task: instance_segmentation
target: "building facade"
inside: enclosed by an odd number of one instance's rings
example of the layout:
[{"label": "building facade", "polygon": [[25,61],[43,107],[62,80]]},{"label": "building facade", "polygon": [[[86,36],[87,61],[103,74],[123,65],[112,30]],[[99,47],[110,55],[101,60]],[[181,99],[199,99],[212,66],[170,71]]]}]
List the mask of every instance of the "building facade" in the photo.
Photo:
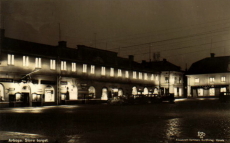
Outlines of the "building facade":
[{"label": "building facade", "polygon": [[186,95],[184,87],[185,82],[184,81],[184,71],[182,71],[180,67],[175,65],[171,63],[165,59],[162,60],[164,61],[160,61],[146,62],[142,62],[142,63],[147,65],[148,67],[152,69],[159,74],[157,78],[159,83],[158,82],[159,88],[159,94],[162,95],[174,94],[174,97],[186,97]]},{"label": "building facade", "polygon": [[133,56],[131,55],[127,58],[118,57],[116,52],[113,52],[89,47],[82,45],[78,45],[76,49],[67,47],[66,41],[59,41],[58,45],[54,46],[36,43],[10,38],[4,36],[4,30],[1,30],[0,77],[0,102],[6,102],[13,103],[18,106],[34,106],[49,105],[72,104],[88,99],[92,101],[97,100],[105,101],[112,97],[125,96],[131,96],[142,95],[149,96],[159,93],[159,72],[155,71],[150,68],[144,67],[143,64],[135,62]]},{"label": "building facade", "polygon": [[215,53],[211,53],[211,56],[207,58],[203,59],[192,64],[188,71],[189,72],[185,75],[187,76],[187,81],[188,97],[217,97],[219,96],[221,92],[229,92],[230,80],[230,56],[215,57]]}]

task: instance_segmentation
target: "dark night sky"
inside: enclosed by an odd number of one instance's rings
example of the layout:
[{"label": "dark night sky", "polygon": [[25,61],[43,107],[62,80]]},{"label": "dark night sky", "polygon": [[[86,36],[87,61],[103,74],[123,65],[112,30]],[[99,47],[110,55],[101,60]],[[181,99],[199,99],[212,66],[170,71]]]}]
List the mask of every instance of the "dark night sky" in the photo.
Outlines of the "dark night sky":
[{"label": "dark night sky", "polygon": [[[160,52],[161,58],[165,58],[169,61],[185,69],[186,62],[190,66],[194,62],[203,58],[210,56],[210,52],[214,52],[218,56],[223,56],[230,55],[230,0],[1,0],[1,16],[2,18],[0,26],[6,29],[6,36],[23,40],[53,45],[57,45],[59,39],[67,41],[68,47],[74,48],[80,44],[113,51],[118,52],[119,56],[126,57],[129,55],[134,55],[136,61],[147,60],[151,57],[154,52]],[[59,25],[60,24],[61,33],[59,36]]]}]

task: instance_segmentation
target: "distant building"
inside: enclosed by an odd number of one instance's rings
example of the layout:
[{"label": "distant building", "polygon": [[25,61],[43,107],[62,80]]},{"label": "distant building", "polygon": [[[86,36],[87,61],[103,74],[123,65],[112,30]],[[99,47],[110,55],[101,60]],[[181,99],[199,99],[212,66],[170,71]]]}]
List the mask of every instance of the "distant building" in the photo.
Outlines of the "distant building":
[{"label": "distant building", "polygon": [[147,66],[151,67],[152,70],[158,73],[159,73],[159,75],[156,80],[158,82],[157,84],[160,90],[159,93],[162,95],[168,95],[169,93],[174,94],[175,97],[186,97],[185,91],[184,88],[185,87],[184,84],[185,84],[184,79],[184,71],[182,71],[180,67],[175,65],[171,63],[165,59],[162,60],[164,61],[160,61],[148,62],[143,61],[142,64],[146,63]]},{"label": "distant building", "polygon": [[159,73],[149,68],[143,68],[143,65],[134,61],[134,56],[130,55],[129,58],[124,58],[118,57],[116,52],[113,52],[89,47],[82,45],[78,45],[76,49],[66,47],[67,43],[64,41],[59,41],[58,45],[54,46],[42,44],[4,37],[4,30],[1,30],[0,65],[0,102],[9,102],[17,106],[33,106],[48,105],[71,104],[86,100],[84,99],[105,101],[112,97],[124,96],[143,95],[149,96],[153,94],[158,94],[158,81]]},{"label": "distant building", "polygon": [[198,61],[192,64],[188,71],[187,75],[187,79],[188,97],[210,97],[219,96],[221,92],[227,92],[229,91],[230,81],[230,56],[225,56],[217,57],[216,58],[214,53],[211,53],[211,56]]}]

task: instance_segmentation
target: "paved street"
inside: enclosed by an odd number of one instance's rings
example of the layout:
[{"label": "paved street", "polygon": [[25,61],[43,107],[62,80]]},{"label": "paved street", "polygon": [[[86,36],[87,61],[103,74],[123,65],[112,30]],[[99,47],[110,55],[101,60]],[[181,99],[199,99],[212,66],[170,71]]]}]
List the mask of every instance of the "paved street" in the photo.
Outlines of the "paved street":
[{"label": "paved street", "polygon": [[46,139],[50,142],[54,142],[63,143],[67,142],[72,143],[94,143],[108,142],[112,143],[123,142],[129,142],[140,143],[138,142],[165,143],[169,142],[174,137],[180,139],[199,139],[198,132],[202,132],[205,133],[204,139],[225,139],[225,143],[230,136],[230,103],[221,103],[216,99],[201,99],[199,100],[187,99],[185,100],[176,100],[175,104],[166,103],[158,104],[134,105],[112,105],[102,104],[59,106],[33,107],[13,108],[4,108],[0,109],[0,136],[1,140],[18,139],[26,139],[24,138],[35,139]]}]

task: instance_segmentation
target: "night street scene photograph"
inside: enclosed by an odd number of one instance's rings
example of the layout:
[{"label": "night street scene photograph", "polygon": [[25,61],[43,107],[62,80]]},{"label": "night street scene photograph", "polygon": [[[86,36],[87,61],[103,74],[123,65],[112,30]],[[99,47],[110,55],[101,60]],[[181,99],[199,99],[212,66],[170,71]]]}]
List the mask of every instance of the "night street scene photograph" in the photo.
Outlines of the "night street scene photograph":
[{"label": "night street scene photograph", "polygon": [[0,143],[230,143],[230,0],[225,0],[0,0]]}]

